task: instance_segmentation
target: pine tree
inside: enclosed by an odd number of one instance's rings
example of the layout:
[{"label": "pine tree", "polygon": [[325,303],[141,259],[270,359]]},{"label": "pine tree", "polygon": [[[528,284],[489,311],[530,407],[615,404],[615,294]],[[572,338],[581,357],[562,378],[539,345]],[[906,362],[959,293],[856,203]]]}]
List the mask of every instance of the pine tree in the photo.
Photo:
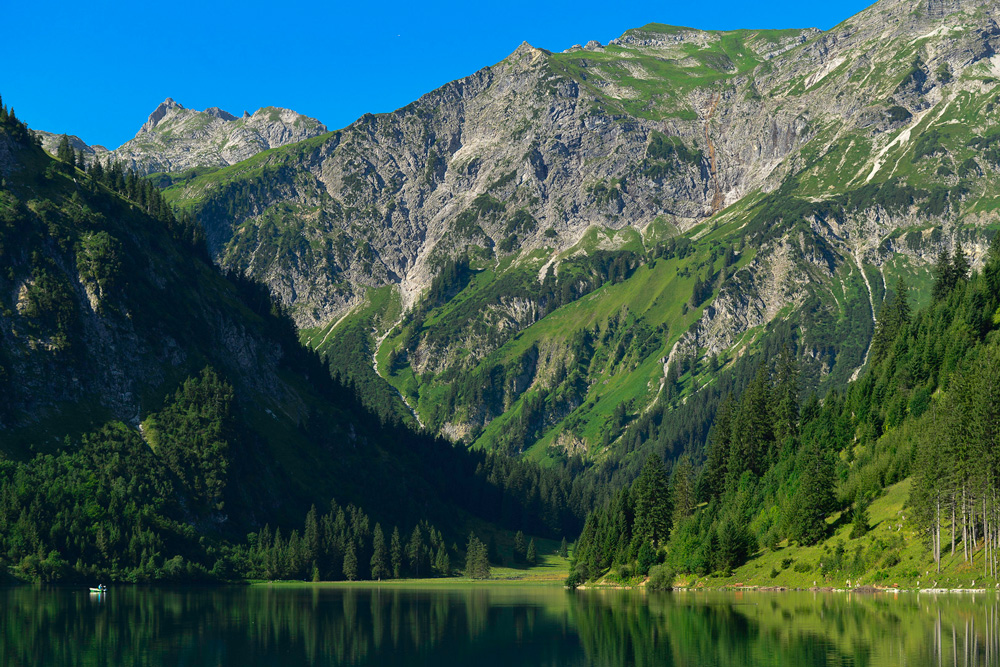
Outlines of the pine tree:
[{"label": "pine tree", "polygon": [[515,536],[513,546],[513,555],[516,563],[522,563],[526,560],[527,550],[526,540],[522,531],[518,531]]},{"label": "pine tree", "polygon": [[567,541],[565,537],[563,537],[560,545],[559,552],[559,556],[563,558],[568,558],[568,546]]},{"label": "pine tree", "polygon": [[435,569],[443,576],[451,576],[451,571],[450,557],[449,555],[446,546],[442,543],[438,547],[434,565]]},{"label": "pine tree", "polygon": [[728,463],[731,446],[732,424],[732,419],[734,408],[734,402],[731,394],[727,394],[720,404],[710,431],[707,458],[699,477],[696,497],[700,500],[707,501],[714,497],[721,496],[724,491],[728,472]]},{"label": "pine tree", "polygon": [[406,552],[411,574],[415,577],[420,577],[423,570],[424,558],[424,543],[422,534],[419,525],[415,526],[408,543]]},{"label": "pine tree", "polygon": [[74,159],[73,155],[73,151],[69,143],[67,135],[63,134],[57,146],[56,155],[57,159],[58,159],[69,164]]},{"label": "pine tree", "polygon": [[376,523],[373,536],[373,541],[372,556],[370,562],[371,578],[380,581],[389,574],[388,563],[388,555],[386,552],[386,547],[384,534],[380,524]]},{"label": "pine tree", "polygon": [[756,476],[763,475],[774,438],[772,415],[770,405],[768,376],[766,369],[762,363],[758,368],[754,378],[747,387],[734,414],[732,437],[729,456],[726,486],[727,492],[734,491],[743,472],[748,470]]},{"label": "pine tree", "polygon": [[526,555],[526,562],[530,565],[535,565],[537,561],[537,552],[534,539],[531,539],[528,545]]},{"label": "pine tree", "polygon": [[887,296],[879,313],[876,329],[871,343],[869,364],[873,366],[877,364],[888,355],[890,349],[897,336],[910,323],[910,307],[908,299],[908,287],[904,277],[899,277],[896,283],[894,292]]},{"label": "pine tree", "polygon": [[955,275],[950,258],[946,250],[942,250],[939,254],[933,271],[934,275],[934,283],[932,291],[932,297],[934,301],[940,301],[948,295],[956,283]]},{"label": "pine tree", "polygon": [[971,268],[970,264],[962,245],[958,240],[953,253],[952,264],[952,271],[953,279],[956,285],[960,281],[967,281]]},{"label": "pine tree", "polygon": [[353,541],[350,541],[347,546],[344,558],[343,571],[344,577],[349,581],[354,581],[357,577],[358,572],[357,568],[358,564],[355,545]]},{"label": "pine tree", "polygon": [[649,568],[656,563],[656,553],[649,541],[644,541],[641,546],[638,552],[636,561],[639,574],[644,576],[649,573]]},{"label": "pine tree", "polygon": [[777,381],[773,394],[775,404],[773,409],[775,437],[777,443],[783,444],[786,439],[798,437],[799,413],[799,385],[798,381],[799,371],[794,355],[786,345],[782,350],[777,367]]},{"label": "pine tree", "polygon": [[319,558],[319,528],[316,508],[313,504],[306,516],[303,539],[304,539],[304,557],[308,563],[315,565]]},{"label": "pine tree", "polygon": [[651,541],[657,545],[665,542],[669,534],[671,509],[669,485],[661,459],[654,454],[650,454],[633,488],[635,496],[635,538],[644,541]]},{"label": "pine tree", "polygon": [[476,537],[474,533],[471,532],[467,548],[465,575],[472,579],[488,579],[491,575],[491,569],[487,558],[485,545]]},{"label": "pine tree", "polygon": [[679,526],[686,518],[692,514],[696,505],[694,469],[689,454],[683,454],[674,468],[671,480],[671,494],[673,509],[671,524],[675,527]]},{"label": "pine tree", "polygon": [[402,574],[403,557],[401,540],[398,527],[394,527],[390,540],[390,558],[392,570],[392,578],[399,579]]},{"label": "pine tree", "polygon": [[869,517],[867,509],[867,505],[859,495],[856,500],[854,505],[852,517],[852,528],[849,537],[851,539],[857,539],[865,536],[869,529]]},{"label": "pine tree", "polygon": [[792,510],[789,529],[790,536],[805,545],[814,544],[825,536],[827,528],[825,519],[833,505],[834,476],[832,463],[818,442],[812,442],[804,448],[800,454],[801,466],[801,477],[799,487],[792,499]]}]

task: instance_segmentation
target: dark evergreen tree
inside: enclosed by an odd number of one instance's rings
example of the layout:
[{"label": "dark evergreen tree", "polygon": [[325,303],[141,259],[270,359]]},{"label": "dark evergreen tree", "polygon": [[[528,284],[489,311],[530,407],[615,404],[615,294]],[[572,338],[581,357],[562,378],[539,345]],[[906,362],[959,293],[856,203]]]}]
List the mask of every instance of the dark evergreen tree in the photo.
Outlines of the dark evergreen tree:
[{"label": "dark evergreen tree", "polygon": [[526,539],[522,531],[518,531],[515,536],[513,544],[513,555],[515,563],[521,563],[525,562],[527,554],[527,546]]},{"label": "dark evergreen tree", "polygon": [[819,442],[811,442],[800,454],[800,466],[801,476],[798,489],[793,497],[790,518],[789,533],[792,538],[806,545],[814,544],[825,536],[828,528],[825,520],[833,505],[834,476],[832,463]]},{"label": "dark evergreen tree", "polygon": [[932,291],[932,297],[934,301],[939,301],[946,297],[956,284],[956,275],[952,265],[951,259],[946,250],[942,250],[939,254],[933,271],[934,275],[934,283]]},{"label": "dark evergreen tree", "polygon": [[385,538],[383,531],[380,524],[376,522],[373,535],[373,542],[372,555],[370,563],[371,577],[375,580],[379,580],[390,575],[389,564],[389,557],[386,549]]},{"label": "dark evergreen tree", "polygon": [[671,514],[669,485],[662,461],[657,455],[650,454],[634,487],[635,503],[635,525],[634,538],[643,541],[650,541],[656,546],[667,540],[670,528]]},{"label": "dark evergreen tree", "polygon": [[354,542],[350,541],[347,546],[344,558],[343,571],[344,577],[349,581],[354,581],[358,576],[358,561],[356,553],[356,548]]},{"label": "dark evergreen tree", "polygon": [[398,527],[394,527],[390,541],[390,559],[392,570],[392,577],[397,580],[402,576],[403,554],[401,539]]},{"label": "dark evergreen tree", "polygon": [[486,553],[486,546],[471,532],[468,543],[466,554],[466,567],[465,572],[466,576],[472,579],[488,579],[491,575],[491,568]]}]

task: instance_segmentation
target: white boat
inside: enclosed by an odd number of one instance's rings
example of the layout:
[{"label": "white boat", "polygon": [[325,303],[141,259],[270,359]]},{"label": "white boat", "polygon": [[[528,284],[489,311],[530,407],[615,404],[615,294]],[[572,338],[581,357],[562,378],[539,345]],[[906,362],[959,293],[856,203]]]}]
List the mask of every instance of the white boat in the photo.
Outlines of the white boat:
[{"label": "white boat", "polygon": [[91,593],[106,593],[107,588],[103,583],[97,587],[90,587],[89,589]]}]

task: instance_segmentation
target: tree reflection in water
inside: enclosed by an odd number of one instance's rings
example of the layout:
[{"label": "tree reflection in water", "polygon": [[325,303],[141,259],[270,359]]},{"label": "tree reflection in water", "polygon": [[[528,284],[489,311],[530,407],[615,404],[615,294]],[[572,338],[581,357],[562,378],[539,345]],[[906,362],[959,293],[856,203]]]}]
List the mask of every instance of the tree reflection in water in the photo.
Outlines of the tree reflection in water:
[{"label": "tree reflection in water", "polygon": [[867,595],[796,593],[699,593],[647,594],[641,591],[566,591],[558,588],[497,585],[480,587],[268,586],[198,589],[120,588],[99,597],[67,589],[17,588],[0,590],[0,665],[159,665],[164,664],[253,666],[267,664],[348,665],[477,665],[720,665],[1000,665],[1000,633],[997,595]]}]

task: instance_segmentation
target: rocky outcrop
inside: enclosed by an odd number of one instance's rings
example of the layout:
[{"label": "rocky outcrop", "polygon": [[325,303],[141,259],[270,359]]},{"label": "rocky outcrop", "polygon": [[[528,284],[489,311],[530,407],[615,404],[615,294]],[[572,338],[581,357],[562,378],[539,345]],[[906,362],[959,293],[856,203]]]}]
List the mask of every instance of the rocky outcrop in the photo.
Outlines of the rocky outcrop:
[{"label": "rocky outcrop", "polygon": [[[224,167],[247,159],[265,150],[298,142],[327,133],[327,128],[318,121],[290,110],[274,107],[265,107],[239,118],[217,107],[211,107],[202,112],[190,109],[168,97],[152,112],[135,137],[111,152],[101,146],[89,146],[75,135],[68,138],[75,151],[82,151],[88,165],[97,157],[105,163],[113,159],[142,174],[161,172],[178,172],[195,167]],[[45,132],[36,132],[42,139],[43,148],[53,155],[63,135]]]},{"label": "rocky outcrop", "polygon": [[[715,32],[651,25],[629,31],[608,46],[592,41],[557,55],[524,43],[502,62],[450,83],[391,114],[368,115],[324,140],[285,147],[245,166],[237,164],[222,179],[196,178],[174,187],[170,196],[196,204],[218,261],[265,281],[304,328],[336,321],[370,289],[392,284],[412,307],[447,260],[467,253],[485,266],[513,266],[541,256],[539,281],[593,228],[642,231],[659,225],[697,238],[727,228],[727,242],[742,236],[754,258],[719,285],[717,297],[683,336],[674,351],[729,350],[751,329],[759,328],[815,297],[824,301],[823,317],[841,317],[836,295],[818,293],[832,282],[852,279],[868,305],[859,317],[871,318],[885,285],[875,290],[865,271],[877,271],[903,249],[897,231],[924,225],[946,225],[946,240],[985,221],[972,204],[980,197],[996,197],[994,181],[957,176],[960,167],[984,174],[980,162],[964,163],[971,139],[990,135],[1000,70],[1000,5],[994,1],[883,0],[829,31],[807,30]],[[412,359],[415,370],[434,374],[458,361],[472,363],[489,352],[482,340],[466,338],[455,350],[416,345]],[[538,316],[531,303],[497,298],[474,317],[505,333],[530,326]],[[938,129],[953,138],[954,155],[930,144],[924,160],[913,151],[921,135]],[[907,187],[899,201],[880,201],[880,187],[898,182]],[[927,263],[927,247],[910,253],[916,267]],[[773,205],[778,213],[766,219],[756,216],[761,206]],[[153,130],[183,112],[170,108]],[[865,191],[847,201],[838,196]]]}]

